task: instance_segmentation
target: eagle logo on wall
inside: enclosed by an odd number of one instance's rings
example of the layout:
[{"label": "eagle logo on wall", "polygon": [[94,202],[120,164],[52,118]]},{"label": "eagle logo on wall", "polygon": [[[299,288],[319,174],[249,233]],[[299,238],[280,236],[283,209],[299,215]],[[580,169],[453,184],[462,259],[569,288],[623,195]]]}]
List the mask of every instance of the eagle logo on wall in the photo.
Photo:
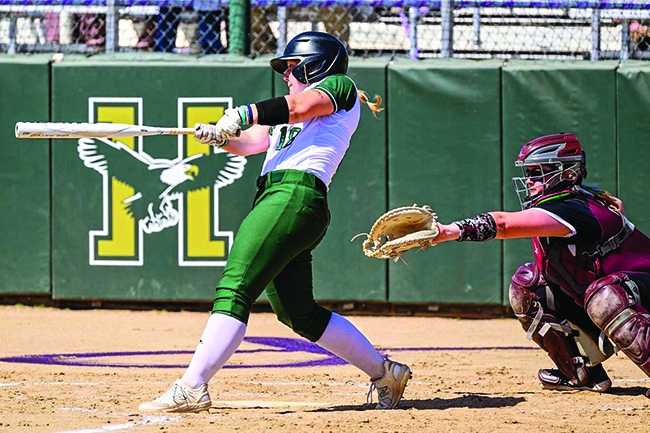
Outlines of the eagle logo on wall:
[{"label": "eagle logo on wall", "polygon": [[144,232],[148,234],[161,231],[178,223],[179,215],[172,202],[184,193],[210,187],[221,188],[231,184],[243,175],[246,158],[219,150],[214,153],[206,154],[201,153],[181,159],[157,159],[134,150],[120,142],[107,139],[84,139],[79,139],[77,150],[86,167],[91,168],[100,173],[132,187],[136,193],[122,201],[128,214],[138,221]]}]

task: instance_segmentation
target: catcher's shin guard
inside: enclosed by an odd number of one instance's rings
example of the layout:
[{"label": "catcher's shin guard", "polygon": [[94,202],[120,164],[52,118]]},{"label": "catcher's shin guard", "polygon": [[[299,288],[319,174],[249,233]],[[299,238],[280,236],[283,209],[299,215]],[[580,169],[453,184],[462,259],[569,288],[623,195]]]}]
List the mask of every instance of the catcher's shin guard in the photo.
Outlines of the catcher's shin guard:
[{"label": "catcher's shin guard", "polygon": [[[585,386],[588,381],[588,374],[585,363],[579,352],[573,337],[574,332],[566,321],[562,322],[550,312],[554,309],[552,297],[547,296],[548,287],[543,277],[538,271],[534,263],[528,263],[521,266],[513,276],[509,291],[509,296],[511,307],[522,325],[523,329],[527,331],[527,338],[532,339],[546,352],[572,386]],[[545,311],[543,304],[545,304],[549,311]]]},{"label": "catcher's shin guard", "polygon": [[615,273],[595,281],[589,286],[585,295],[585,309],[595,324],[617,345],[619,349],[639,367],[646,375],[650,376],[650,316],[647,310],[641,306],[640,292],[637,285],[625,273]]}]

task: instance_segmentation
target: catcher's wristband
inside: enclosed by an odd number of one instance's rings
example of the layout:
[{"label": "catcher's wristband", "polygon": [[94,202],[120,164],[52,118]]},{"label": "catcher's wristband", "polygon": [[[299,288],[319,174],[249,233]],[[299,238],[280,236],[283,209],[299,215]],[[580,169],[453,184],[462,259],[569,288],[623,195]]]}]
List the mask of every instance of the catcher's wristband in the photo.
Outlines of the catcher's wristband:
[{"label": "catcher's wristband", "polygon": [[482,242],[491,240],[495,238],[497,234],[497,225],[492,215],[488,213],[482,214],[454,222],[460,229],[460,234],[457,240],[459,242],[467,241]]}]

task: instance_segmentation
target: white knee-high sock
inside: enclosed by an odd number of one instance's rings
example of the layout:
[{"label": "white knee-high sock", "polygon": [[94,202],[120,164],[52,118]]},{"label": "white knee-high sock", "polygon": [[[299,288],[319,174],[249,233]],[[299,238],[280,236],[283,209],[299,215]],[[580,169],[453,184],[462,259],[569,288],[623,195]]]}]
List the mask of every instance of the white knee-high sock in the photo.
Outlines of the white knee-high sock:
[{"label": "white knee-high sock", "polygon": [[233,354],[242,342],[246,331],[246,325],[240,321],[232,317],[217,313],[211,315],[196,350],[188,367],[182,378],[183,383],[190,387],[195,388],[204,383],[207,383],[223,366]]},{"label": "white knee-high sock", "polygon": [[373,379],[381,378],[384,373],[383,362],[383,358],[377,351],[363,334],[349,321],[336,313],[332,313],[330,321],[325,331],[321,337],[317,342],[317,344],[365,372]]}]

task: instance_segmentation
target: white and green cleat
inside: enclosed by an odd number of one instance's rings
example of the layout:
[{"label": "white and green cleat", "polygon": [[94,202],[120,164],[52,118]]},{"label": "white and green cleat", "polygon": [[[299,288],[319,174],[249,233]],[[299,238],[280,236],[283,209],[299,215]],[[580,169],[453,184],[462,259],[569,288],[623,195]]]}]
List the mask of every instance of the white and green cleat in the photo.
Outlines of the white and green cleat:
[{"label": "white and green cleat", "polygon": [[178,378],[164,394],[152,401],[143,403],[139,407],[139,411],[146,412],[166,412],[170,413],[197,412],[208,410],[211,406],[211,401],[206,384],[201,385],[197,388],[191,388],[185,385]]},{"label": "white and green cleat", "polygon": [[412,373],[410,369],[407,365],[395,362],[387,358],[384,361],[384,374],[380,379],[371,380],[370,388],[367,396],[370,404],[373,400],[373,390],[377,389],[378,398],[379,402],[374,409],[392,409],[396,407],[402,397],[408,382],[412,377]]}]

